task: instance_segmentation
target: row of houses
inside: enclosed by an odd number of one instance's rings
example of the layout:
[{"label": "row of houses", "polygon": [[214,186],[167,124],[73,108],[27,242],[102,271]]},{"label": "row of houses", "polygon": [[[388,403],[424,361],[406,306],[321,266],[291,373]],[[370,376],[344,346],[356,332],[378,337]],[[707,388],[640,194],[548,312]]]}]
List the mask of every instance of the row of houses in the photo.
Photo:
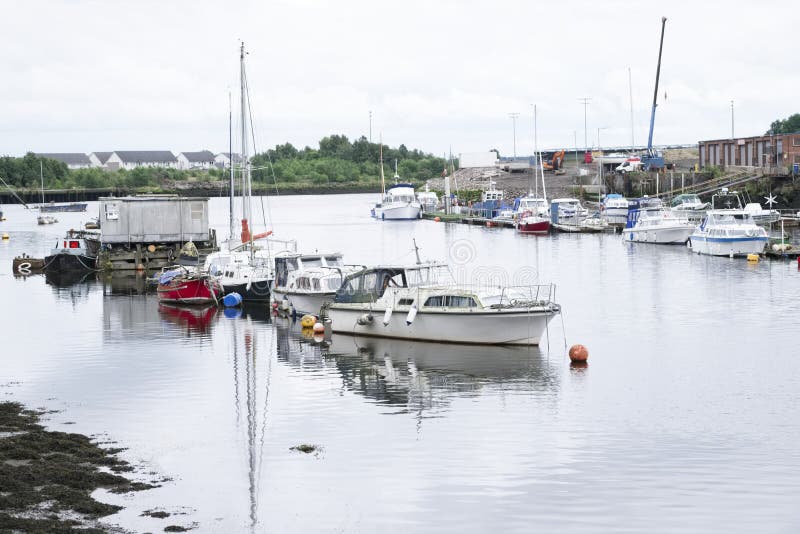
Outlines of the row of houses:
[{"label": "row of houses", "polygon": [[181,152],[176,155],[169,151],[124,151],[81,153],[36,153],[37,156],[53,159],[65,163],[69,169],[96,168],[115,171],[121,169],[131,170],[140,167],[152,167],[171,168],[184,170],[193,169],[230,168],[232,158],[236,164],[241,160],[239,154],[223,153],[214,154],[209,149],[196,152]]},{"label": "row of houses", "polygon": [[800,133],[767,135],[742,138],[732,138],[703,141],[699,141],[699,163],[701,167],[713,165],[724,167],[735,166],[772,168],[785,172],[792,172],[800,162]]}]

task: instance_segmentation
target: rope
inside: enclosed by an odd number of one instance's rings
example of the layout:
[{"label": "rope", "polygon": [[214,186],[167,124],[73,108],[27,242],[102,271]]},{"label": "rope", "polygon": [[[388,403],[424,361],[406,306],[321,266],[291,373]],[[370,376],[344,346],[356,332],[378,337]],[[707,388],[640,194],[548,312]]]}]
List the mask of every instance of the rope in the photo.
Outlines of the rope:
[{"label": "rope", "polygon": [[20,202],[26,209],[30,209],[30,208],[16,193],[0,176],[0,180],[5,186],[12,194],[15,198],[17,198]]}]

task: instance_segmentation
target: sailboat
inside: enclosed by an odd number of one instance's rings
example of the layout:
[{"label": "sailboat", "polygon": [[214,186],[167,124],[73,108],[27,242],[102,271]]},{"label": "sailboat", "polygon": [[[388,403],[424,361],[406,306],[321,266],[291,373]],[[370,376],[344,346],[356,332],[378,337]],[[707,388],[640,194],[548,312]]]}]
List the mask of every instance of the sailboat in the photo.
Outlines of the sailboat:
[{"label": "sailboat", "polygon": [[[88,203],[79,203],[75,202],[71,203],[54,203],[56,202],[45,203],[43,173],[43,165],[40,158],[40,169],[41,191],[42,201],[38,208],[40,213],[61,212],[85,212],[87,208]],[[49,216],[39,216],[39,224],[49,224],[57,221],[53,218]],[[53,219],[48,221],[47,218]]]},{"label": "sailboat", "polygon": [[271,235],[271,231],[255,234],[251,232],[252,211],[251,200],[252,189],[251,178],[251,166],[248,153],[248,133],[247,80],[244,60],[245,56],[244,42],[240,49],[241,131],[242,150],[240,171],[241,179],[240,185],[242,213],[239,240],[236,239],[235,202],[235,178],[233,162],[231,166],[230,185],[230,233],[227,250],[214,253],[207,256],[204,265],[205,270],[217,278],[225,294],[237,292],[244,301],[269,303],[270,297],[270,290],[274,277],[274,264],[268,241],[266,248],[257,246],[256,241],[264,239]]},{"label": "sailboat", "polygon": [[[530,189],[528,195],[519,200],[518,213],[520,214],[517,223],[517,231],[521,233],[538,234],[546,234],[550,231],[549,208],[546,193],[542,155],[538,151],[538,144],[535,139],[535,153],[539,164],[535,174],[539,174],[542,182],[542,197],[539,196],[538,185],[539,175],[534,179],[535,187],[535,193],[532,195]],[[536,111],[534,106],[534,135],[536,139]]]}]

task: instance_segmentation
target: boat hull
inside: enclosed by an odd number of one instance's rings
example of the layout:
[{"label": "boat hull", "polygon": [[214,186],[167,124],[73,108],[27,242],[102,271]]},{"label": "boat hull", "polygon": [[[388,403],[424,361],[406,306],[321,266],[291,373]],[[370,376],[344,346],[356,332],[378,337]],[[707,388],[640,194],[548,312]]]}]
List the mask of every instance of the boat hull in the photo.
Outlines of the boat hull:
[{"label": "boat hull", "polygon": [[627,228],[623,230],[623,237],[624,241],[661,244],[685,244],[687,240],[694,230],[694,227],[684,226],[642,229],[632,228]]},{"label": "boat hull", "polygon": [[547,234],[550,230],[550,221],[545,219],[529,222],[524,219],[519,222],[517,229],[518,233],[534,234]]},{"label": "boat hull", "polygon": [[96,257],[79,254],[68,254],[61,253],[44,257],[44,263],[45,269],[49,272],[86,271],[95,269],[96,261]]},{"label": "boat hull", "polygon": [[222,290],[218,282],[212,278],[208,277],[199,277],[197,278],[175,278],[166,284],[159,284],[157,291],[159,301],[169,303],[198,305],[211,304],[217,304],[222,295]]},{"label": "boat hull", "polygon": [[768,240],[767,236],[745,237],[734,237],[728,238],[718,237],[712,238],[699,235],[691,235],[689,239],[692,251],[701,254],[717,256],[745,256],[749,254],[759,254],[763,252]]},{"label": "boat hull", "polygon": [[[334,304],[327,309],[333,332],[355,335],[438,342],[495,345],[538,345],[547,328],[547,323],[558,313],[553,309],[546,310],[540,309],[512,311],[504,310],[492,310],[484,312],[431,312],[419,311],[411,324],[407,324],[409,310],[397,310],[390,315],[388,324],[384,325],[385,311],[374,307],[371,314],[369,308],[357,308]],[[369,314],[373,317],[371,321],[364,321],[364,316]]]},{"label": "boat hull", "polygon": [[226,295],[234,292],[239,294],[244,302],[250,302],[269,303],[270,300],[272,280],[259,280],[248,283],[246,282],[222,283],[222,294]]},{"label": "boat hull", "polygon": [[286,300],[291,308],[297,313],[318,315],[322,306],[327,302],[332,302],[335,296],[335,292],[327,293],[318,293],[314,294],[290,292],[273,288],[273,294],[276,301],[281,301]]},{"label": "boat hull", "polygon": [[402,206],[390,206],[373,209],[373,217],[382,220],[409,220],[418,219],[421,213],[421,209],[419,206],[409,205],[404,205]]},{"label": "boat hull", "polygon": [[62,212],[85,212],[87,208],[87,203],[71,203],[69,204],[43,204],[39,206],[39,211],[43,213]]}]

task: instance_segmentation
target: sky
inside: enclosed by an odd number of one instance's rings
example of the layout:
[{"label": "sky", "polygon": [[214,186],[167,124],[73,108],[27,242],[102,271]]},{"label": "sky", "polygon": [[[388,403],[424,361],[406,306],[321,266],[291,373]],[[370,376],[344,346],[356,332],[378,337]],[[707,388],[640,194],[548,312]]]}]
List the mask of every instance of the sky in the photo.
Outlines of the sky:
[{"label": "sky", "polygon": [[761,135],[773,121],[797,113],[796,96],[800,81],[800,63],[791,44],[797,20],[793,3],[770,0],[739,5],[718,1],[636,2],[563,0],[559,2],[508,0],[481,1],[235,0],[225,2],[168,0],[0,0],[4,21],[0,35],[0,155],[21,155],[27,152],[84,152],[121,150],[228,151],[229,90],[238,111],[239,43],[244,40],[257,152],[284,143],[316,147],[324,135],[365,136],[392,146],[404,145],[435,154],[477,152],[497,148],[503,156],[533,153],[535,104],[537,141],[541,150],[599,145],[612,148],[646,144],[653,96],[662,16],[667,17],[653,144],[659,145],[693,144],[700,140],[730,137],[732,115],[735,136]]}]

